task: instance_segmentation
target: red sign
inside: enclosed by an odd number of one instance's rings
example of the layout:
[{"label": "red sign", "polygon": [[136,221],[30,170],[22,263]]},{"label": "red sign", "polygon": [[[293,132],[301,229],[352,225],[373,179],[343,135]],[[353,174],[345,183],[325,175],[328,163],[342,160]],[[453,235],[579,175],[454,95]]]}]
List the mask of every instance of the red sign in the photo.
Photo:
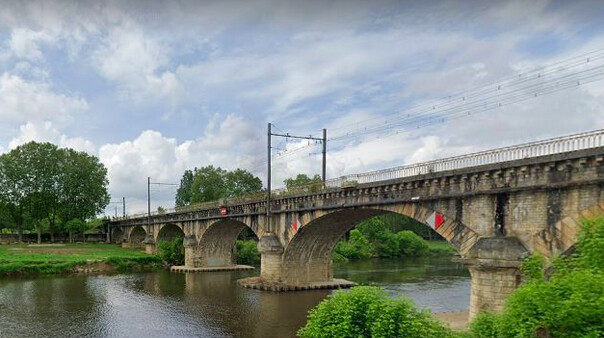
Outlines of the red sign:
[{"label": "red sign", "polygon": [[227,214],[227,207],[225,206],[221,206],[220,208],[220,212],[221,216],[226,216]]},{"label": "red sign", "polygon": [[433,212],[428,218],[425,222],[435,230],[439,228],[445,221],[444,217],[439,213],[437,212]]}]

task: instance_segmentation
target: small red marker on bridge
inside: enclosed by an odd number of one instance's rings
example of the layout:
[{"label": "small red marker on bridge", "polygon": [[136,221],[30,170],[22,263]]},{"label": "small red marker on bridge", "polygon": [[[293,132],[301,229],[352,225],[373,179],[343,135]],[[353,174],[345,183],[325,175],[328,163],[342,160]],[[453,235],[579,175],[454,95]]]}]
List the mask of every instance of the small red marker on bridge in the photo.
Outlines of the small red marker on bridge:
[{"label": "small red marker on bridge", "polygon": [[427,224],[435,230],[439,228],[445,221],[444,217],[440,213],[436,212],[433,212],[428,218],[426,221]]},{"label": "small red marker on bridge", "polygon": [[220,209],[220,215],[222,216],[226,216],[227,214],[227,207],[225,206],[221,206]]}]

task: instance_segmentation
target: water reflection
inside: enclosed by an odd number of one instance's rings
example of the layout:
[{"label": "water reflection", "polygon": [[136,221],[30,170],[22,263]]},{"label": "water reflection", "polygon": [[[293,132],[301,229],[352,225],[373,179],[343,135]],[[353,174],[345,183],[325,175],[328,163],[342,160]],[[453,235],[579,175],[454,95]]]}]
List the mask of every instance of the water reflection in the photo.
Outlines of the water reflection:
[{"label": "water reflection", "polygon": [[[305,323],[307,312],[330,293],[322,290],[288,293],[274,293],[238,288],[235,283],[237,279],[254,275],[259,272],[221,272],[202,274],[179,274],[162,271],[151,273],[107,276],[78,276],[25,279],[1,279],[0,285],[0,337],[54,337],[77,336],[102,337],[290,337]],[[377,284],[383,286],[392,294],[404,293],[414,298],[420,306],[432,308],[434,312],[466,309],[469,303],[469,278],[467,270],[447,260],[429,259],[425,260],[376,260],[335,265],[335,276],[365,284]]]}]

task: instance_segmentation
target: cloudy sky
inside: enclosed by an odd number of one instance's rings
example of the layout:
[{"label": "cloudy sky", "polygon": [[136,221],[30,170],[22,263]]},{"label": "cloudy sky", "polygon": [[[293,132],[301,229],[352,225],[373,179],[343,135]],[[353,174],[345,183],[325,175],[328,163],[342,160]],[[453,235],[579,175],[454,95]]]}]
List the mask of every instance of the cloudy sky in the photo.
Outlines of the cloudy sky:
[{"label": "cloudy sky", "polygon": [[[144,211],[147,175],[157,182],[177,183],[185,169],[212,164],[229,169],[241,167],[252,171],[265,180],[266,122],[274,122],[278,131],[319,136],[322,127],[332,136],[397,116],[424,102],[495,83],[504,78],[586,52],[604,49],[604,5],[597,1],[337,1],[121,1],[0,1],[0,153],[31,140],[46,141],[96,154],[109,169],[112,200],[126,196],[128,212]],[[329,143],[328,177],[400,165],[604,127],[604,80],[430,126],[359,136]],[[300,172],[320,174],[320,146],[312,146],[275,160],[273,181],[278,185],[285,178]],[[167,186],[153,188],[154,205],[172,206],[174,189]],[[275,141],[275,155],[285,149],[296,149],[307,143]]]}]

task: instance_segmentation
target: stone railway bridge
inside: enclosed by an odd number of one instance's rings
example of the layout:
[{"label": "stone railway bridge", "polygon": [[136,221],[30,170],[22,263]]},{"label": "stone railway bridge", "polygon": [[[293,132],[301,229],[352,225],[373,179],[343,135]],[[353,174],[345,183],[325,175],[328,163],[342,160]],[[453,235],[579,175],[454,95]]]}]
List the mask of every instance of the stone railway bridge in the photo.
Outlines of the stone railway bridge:
[{"label": "stone railway bridge", "polygon": [[463,262],[468,265],[471,275],[471,293],[470,316],[481,310],[500,310],[505,298],[520,283],[519,266],[523,257],[532,252],[539,252],[547,257],[563,253],[573,247],[582,219],[604,213],[604,131],[593,132],[404,167],[331,180],[325,189],[293,195],[274,194],[270,207],[270,218],[266,212],[266,200],[256,200],[167,213],[113,220],[111,224],[113,240],[138,245],[145,244],[149,252],[154,251],[154,242],[179,236],[184,238],[186,268],[226,269],[234,267],[234,244],[239,233],[246,227],[252,230],[260,240],[258,246],[261,253],[261,269],[259,283],[277,290],[303,289],[339,285],[332,275],[332,252],[337,242],[346,232],[365,219],[385,213],[398,213],[412,218],[433,228],[457,248]]}]

